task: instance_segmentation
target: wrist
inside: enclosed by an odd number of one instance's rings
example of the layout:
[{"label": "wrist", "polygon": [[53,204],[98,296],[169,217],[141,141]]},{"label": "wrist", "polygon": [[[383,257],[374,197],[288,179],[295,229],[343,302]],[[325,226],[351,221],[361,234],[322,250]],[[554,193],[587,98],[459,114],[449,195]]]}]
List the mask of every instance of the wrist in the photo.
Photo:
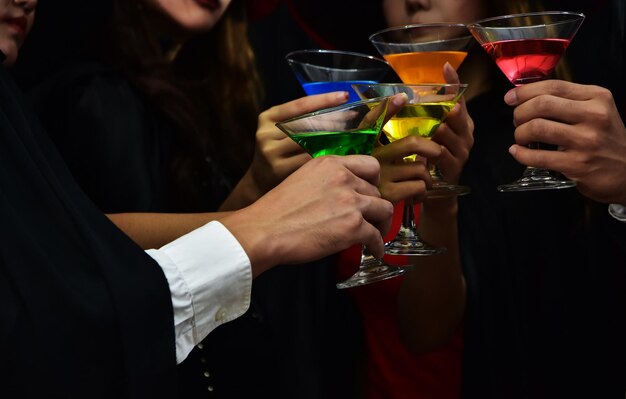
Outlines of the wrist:
[{"label": "wrist", "polygon": [[276,236],[271,234],[265,234],[271,230],[268,226],[260,225],[254,222],[258,220],[255,215],[242,210],[243,211],[233,212],[218,221],[234,236],[239,243],[249,259],[252,271],[253,279],[279,262],[276,260],[281,258],[280,249],[275,246],[275,241],[270,238]]}]

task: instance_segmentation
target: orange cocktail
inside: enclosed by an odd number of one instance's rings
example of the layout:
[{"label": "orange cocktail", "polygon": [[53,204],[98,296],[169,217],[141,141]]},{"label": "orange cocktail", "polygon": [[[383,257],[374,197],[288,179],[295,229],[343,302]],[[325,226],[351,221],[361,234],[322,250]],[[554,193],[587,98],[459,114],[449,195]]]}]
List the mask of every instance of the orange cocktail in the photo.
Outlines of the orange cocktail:
[{"label": "orange cocktail", "polygon": [[456,71],[467,55],[467,51],[426,51],[424,52],[412,52],[392,54],[388,54],[383,56],[396,72],[402,81],[406,83],[445,83],[442,71],[446,62],[449,62]]}]

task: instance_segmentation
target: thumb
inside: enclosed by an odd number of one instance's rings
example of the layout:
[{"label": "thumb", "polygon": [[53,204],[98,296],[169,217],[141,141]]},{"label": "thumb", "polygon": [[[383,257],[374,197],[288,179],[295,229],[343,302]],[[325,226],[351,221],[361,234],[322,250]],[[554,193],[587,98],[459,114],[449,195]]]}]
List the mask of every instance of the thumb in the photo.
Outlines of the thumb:
[{"label": "thumb", "polygon": [[454,83],[460,83],[459,77],[457,72],[456,71],[451,65],[448,61],[444,64],[443,71],[443,75],[446,82],[451,84]]}]

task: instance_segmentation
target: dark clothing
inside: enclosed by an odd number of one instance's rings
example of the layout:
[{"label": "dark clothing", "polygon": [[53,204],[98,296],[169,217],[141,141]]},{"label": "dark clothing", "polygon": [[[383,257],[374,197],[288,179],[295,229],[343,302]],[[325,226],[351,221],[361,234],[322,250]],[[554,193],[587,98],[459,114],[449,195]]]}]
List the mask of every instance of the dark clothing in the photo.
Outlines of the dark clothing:
[{"label": "dark clothing", "polygon": [[95,63],[81,63],[67,68],[29,94],[38,115],[82,188],[105,213],[151,211],[168,211],[170,186],[168,169],[162,162],[169,160],[173,132],[168,123],[138,97],[127,81],[119,73]]},{"label": "dark clothing", "polygon": [[461,253],[468,286],[468,303],[465,327],[464,398],[565,398],[569,397],[622,398],[626,389],[626,226],[608,215],[606,204],[597,204],[585,199],[574,189],[503,193],[497,192],[497,185],[512,182],[521,176],[523,169],[507,152],[513,142],[512,109],[503,102],[506,85],[502,90],[494,90],[469,102],[467,108],[475,123],[475,142],[460,182],[471,187],[472,193],[460,199],[459,221]]},{"label": "dark clothing", "polygon": [[[354,364],[334,360],[338,351],[355,351],[356,346],[345,347],[344,343],[360,343],[355,314],[345,295],[334,287],[335,280],[330,260],[322,260],[311,264],[274,268],[254,280],[251,307],[242,317],[216,328],[189,356],[178,368],[180,397],[189,398],[212,396],[218,398],[241,398],[263,391],[275,398],[315,398],[345,385],[335,380],[345,381],[340,373]],[[105,212],[186,212],[199,209],[179,208],[170,171],[177,131],[175,126],[119,73],[101,64],[83,62],[69,65],[28,94],[40,116],[80,184],[95,203]],[[208,173],[201,173],[194,184],[205,189],[200,211],[216,211],[234,185],[234,180],[223,173],[207,159]]]},{"label": "dark clothing", "polygon": [[[189,212],[196,209],[181,208],[188,198],[176,198],[173,167],[177,134],[177,129],[167,117],[140,94],[122,74],[111,68],[95,62],[77,62],[70,64],[29,92],[29,96],[41,121],[46,127],[82,188],[105,213],[128,212]],[[202,198],[187,202],[202,203],[202,211],[215,210],[233,187],[207,156],[204,166],[205,170],[198,171],[195,184],[202,193]]]},{"label": "dark clothing", "polygon": [[[494,75],[496,89],[469,102],[468,110],[475,123],[475,143],[463,172],[462,183],[472,186],[472,193],[460,199],[459,223],[461,252],[468,290],[468,303],[465,326],[464,379],[464,398],[474,399],[525,398],[623,398],[626,386],[626,225],[612,218],[607,211],[607,204],[599,204],[585,198],[575,189],[498,193],[496,186],[514,181],[520,177],[524,168],[507,153],[514,140],[513,109],[504,104],[503,95],[512,87],[497,70]],[[625,9],[622,0],[593,1],[579,0],[567,3],[566,8],[585,12],[587,17],[567,51],[566,57],[576,83],[601,85],[611,90],[619,105],[624,100],[624,31]],[[555,0],[558,8],[566,3]]]},{"label": "dark clothing", "polygon": [[21,95],[4,68],[0,66],[0,242],[0,398],[125,398],[174,397],[176,384],[173,314],[167,281],[157,264],[113,225],[86,197],[73,179],[61,158],[32,113],[26,110]]},{"label": "dark clothing", "polygon": [[253,397],[287,399],[354,398],[354,381],[358,373],[356,361],[361,358],[363,341],[360,320],[344,289],[337,291],[333,261],[329,259],[314,264],[281,266],[264,273],[254,281],[252,307],[241,317],[217,328],[203,342],[203,348],[194,350],[188,359],[179,366],[180,374],[181,397],[192,398],[207,397],[208,389],[212,389],[209,397],[235,399]]}]

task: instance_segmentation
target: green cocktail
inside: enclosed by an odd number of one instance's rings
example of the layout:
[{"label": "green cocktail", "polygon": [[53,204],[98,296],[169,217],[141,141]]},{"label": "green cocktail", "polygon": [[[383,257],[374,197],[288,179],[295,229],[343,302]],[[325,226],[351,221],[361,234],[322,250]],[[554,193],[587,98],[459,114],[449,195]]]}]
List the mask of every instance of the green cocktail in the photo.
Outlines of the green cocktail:
[{"label": "green cocktail", "polygon": [[[318,157],[330,155],[370,155],[377,141],[386,118],[389,97],[378,97],[369,100],[354,102],[304,115],[275,124],[279,128],[304,149],[313,157]],[[348,288],[377,282],[404,274],[409,267],[392,265],[373,257],[363,245],[361,259],[358,271],[348,279],[337,284],[337,288]]]},{"label": "green cocktail", "polygon": [[341,155],[370,154],[380,132],[372,129],[364,129],[348,132],[317,132],[300,134],[291,136],[291,138],[308,152],[313,158],[325,155]]}]

